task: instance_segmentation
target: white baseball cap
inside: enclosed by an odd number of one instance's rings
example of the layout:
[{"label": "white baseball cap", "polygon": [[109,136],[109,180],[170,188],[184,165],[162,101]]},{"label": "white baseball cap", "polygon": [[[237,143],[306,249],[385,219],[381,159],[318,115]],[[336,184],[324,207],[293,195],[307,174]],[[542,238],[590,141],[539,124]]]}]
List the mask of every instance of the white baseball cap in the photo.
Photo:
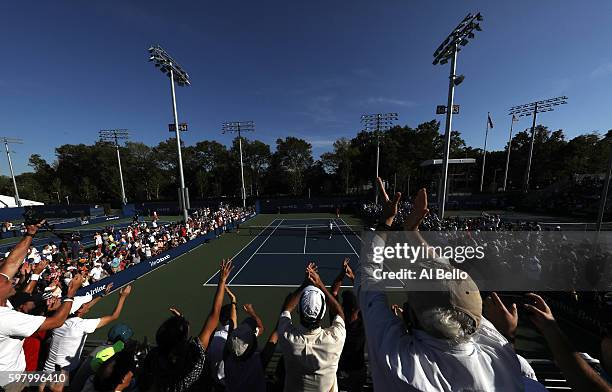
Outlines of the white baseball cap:
[{"label": "white baseball cap", "polygon": [[309,285],[302,292],[299,304],[299,311],[301,316],[305,321],[316,322],[321,321],[326,311],[325,297],[324,293],[317,287]]},{"label": "white baseball cap", "polygon": [[88,295],[74,297],[74,299],[71,307],[70,314],[72,314],[79,310],[84,304],[88,303],[93,300],[93,298],[91,294],[86,294]]}]

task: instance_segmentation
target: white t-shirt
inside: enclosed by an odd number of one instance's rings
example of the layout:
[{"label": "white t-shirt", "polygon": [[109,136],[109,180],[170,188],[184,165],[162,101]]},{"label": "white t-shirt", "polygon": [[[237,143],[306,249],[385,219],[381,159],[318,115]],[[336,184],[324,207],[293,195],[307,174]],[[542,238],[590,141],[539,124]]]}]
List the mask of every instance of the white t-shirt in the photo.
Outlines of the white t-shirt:
[{"label": "white t-shirt", "polygon": [[64,324],[59,328],[53,330],[48,358],[45,363],[44,370],[48,372],[55,371],[56,364],[62,369],[73,371],[79,364],[81,354],[86,340],[87,334],[94,333],[101,319],[84,319],[77,317],[73,317],[66,320]]},{"label": "white t-shirt", "polygon": [[[369,363],[375,390],[386,391],[461,391],[465,390],[488,391],[524,391],[528,382],[530,391],[536,391],[541,384],[536,383],[524,376],[525,372],[512,347],[487,319],[483,317],[478,330],[467,343],[455,344],[445,339],[435,338],[423,331],[415,330],[411,335],[407,330],[403,321],[392,313],[385,294],[372,284],[362,289],[361,284],[373,278],[372,269],[378,267],[368,258],[364,257],[359,260],[364,263],[358,271],[355,281],[355,286],[364,323],[368,347]],[[380,241],[380,237],[376,237],[374,242]],[[364,271],[369,274],[361,276]]]},{"label": "white t-shirt", "polygon": [[90,272],[89,275],[90,276],[96,281],[100,280],[103,270],[100,266],[95,266],[97,267],[93,267]]},{"label": "white t-shirt", "polygon": [[30,315],[16,311],[8,307],[0,307],[0,371],[24,371],[26,367],[25,356],[23,350],[23,342],[25,338],[30,336],[37,331],[45,320],[44,316],[36,316]]},{"label": "white t-shirt", "polygon": [[326,328],[319,328],[309,331],[300,325],[294,326],[291,321],[291,313],[285,310],[280,317],[277,330],[279,338],[278,344],[284,356],[286,373],[284,391],[307,391],[334,392],[338,391],[337,379],[336,374],[340,357],[346,337],[346,333],[344,320],[340,316],[335,317],[330,327]]}]

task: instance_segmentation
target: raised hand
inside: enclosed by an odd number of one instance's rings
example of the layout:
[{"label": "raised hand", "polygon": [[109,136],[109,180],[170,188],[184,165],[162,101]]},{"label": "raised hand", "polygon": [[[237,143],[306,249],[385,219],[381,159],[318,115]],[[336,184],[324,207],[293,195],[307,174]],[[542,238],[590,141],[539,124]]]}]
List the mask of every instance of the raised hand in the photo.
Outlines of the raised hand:
[{"label": "raised hand", "polygon": [[20,274],[23,276],[27,276],[29,273],[31,268],[29,264],[29,263],[26,262],[22,264],[20,268]]},{"label": "raised hand", "polygon": [[75,274],[75,275],[70,282],[68,287],[67,294],[70,297],[74,297],[79,288],[81,287],[82,283],[82,276],[79,274]]},{"label": "raised hand", "polygon": [[234,303],[236,302],[236,297],[234,293],[232,292],[228,286],[225,286],[225,291],[228,296],[229,297],[231,302]]},{"label": "raised hand", "polygon": [[401,318],[402,316],[403,318],[403,309],[400,305],[396,304],[391,305],[391,309],[395,315],[396,316]]},{"label": "raised hand", "polygon": [[393,223],[393,221],[398,212],[398,205],[401,197],[401,193],[399,192],[396,193],[393,200],[390,199],[386,192],[381,178],[379,176],[377,179],[377,184],[379,192],[382,197],[382,218],[387,226],[391,226]]},{"label": "raised hand", "polygon": [[497,294],[494,291],[489,297],[485,299],[483,308],[485,316],[495,327],[500,332],[505,336],[509,338],[514,338],[516,334],[516,330],[518,325],[518,313],[516,304],[513,303],[510,309],[506,307]]},{"label": "raised hand", "polygon": [[421,188],[418,192],[414,200],[414,204],[413,209],[406,219],[404,224],[405,230],[410,231],[417,231],[419,226],[424,218],[429,213],[428,206],[427,197],[427,193],[425,188]]},{"label": "raised hand", "polygon": [[252,315],[254,312],[255,314],[254,308],[252,304],[245,304],[244,306],[243,304],[243,309],[247,314]]},{"label": "raised hand", "polygon": [[545,333],[551,327],[556,325],[556,322],[553,316],[552,312],[542,297],[533,293],[529,293],[525,295],[531,300],[533,304],[525,304],[524,307],[529,311],[531,320],[541,333]]},{"label": "raised hand", "polygon": [[226,282],[228,277],[230,273],[233,268],[231,259],[222,259],[219,272],[220,274],[220,281]]},{"label": "raised hand", "polygon": [[131,285],[127,285],[120,289],[119,294],[122,297],[126,297],[131,294],[132,287]]},{"label": "raised hand", "polygon": [[323,284],[318,273],[318,271],[317,266],[312,261],[307,267],[306,272],[309,282],[316,287],[320,288]]},{"label": "raised hand", "polygon": [[26,228],[27,233],[31,235],[35,235],[40,228],[45,224],[46,220],[47,219],[43,219],[43,220],[33,225],[28,225]]},{"label": "raised hand", "polygon": [[345,276],[351,280],[352,281],[354,281],[355,278],[353,270],[351,268],[349,263],[350,259],[348,258],[346,258],[343,263],[343,267],[345,274]]}]

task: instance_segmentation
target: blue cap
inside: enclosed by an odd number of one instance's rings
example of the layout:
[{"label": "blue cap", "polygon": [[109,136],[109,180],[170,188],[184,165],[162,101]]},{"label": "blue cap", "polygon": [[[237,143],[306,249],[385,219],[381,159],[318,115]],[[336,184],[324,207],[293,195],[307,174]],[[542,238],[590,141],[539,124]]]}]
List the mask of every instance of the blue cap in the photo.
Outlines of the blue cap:
[{"label": "blue cap", "polygon": [[108,333],[108,340],[114,342],[121,340],[125,343],[133,336],[133,331],[127,324],[120,323],[113,326]]}]

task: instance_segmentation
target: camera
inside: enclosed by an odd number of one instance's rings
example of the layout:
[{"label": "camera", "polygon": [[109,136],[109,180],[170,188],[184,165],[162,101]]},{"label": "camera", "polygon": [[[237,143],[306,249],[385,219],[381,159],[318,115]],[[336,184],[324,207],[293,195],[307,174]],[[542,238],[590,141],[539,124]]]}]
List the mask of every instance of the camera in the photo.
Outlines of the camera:
[{"label": "camera", "polygon": [[25,207],[23,215],[22,215],[24,219],[24,224],[27,226],[34,225],[38,224],[44,220],[45,218],[40,215],[33,207]]}]

